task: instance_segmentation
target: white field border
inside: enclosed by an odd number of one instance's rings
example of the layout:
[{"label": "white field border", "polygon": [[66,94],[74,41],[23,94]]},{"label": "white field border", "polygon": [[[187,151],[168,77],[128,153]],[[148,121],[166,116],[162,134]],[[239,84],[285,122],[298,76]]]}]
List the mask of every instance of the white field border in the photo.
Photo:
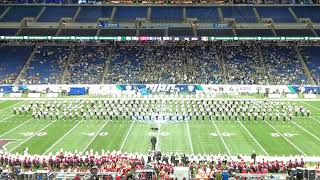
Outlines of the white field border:
[{"label": "white field border", "polygon": [[269,156],[269,154],[267,152],[257,140],[250,132],[242,123],[241,121],[237,120],[244,129],[249,135],[256,143],[261,149],[264,153],[265,155]]},{"label": "white field border", "polygon": [[283,136],[283,134],[277,130],[274,126],[272,126],[269,122],[265,121],[269,126],[273,129],[281,136],[290,144],[303,155],[306,156],[307,156],[301,149],[287,138],[288,137]]},{"label": "white field border", "polygon": [[229,157],[231,154],[231,153],[224,140],[218,128],[213,120],[210,120],[213,124],[222,142],[225,147],[225,149],[227,150]]},{"label": "white field border", "polygon": [[61,137],[54,143],[51,145],[52,146],[48,148],[43,154],[44,156],[46,154],[55,146],[63,139],[71,132],[82,122],[83,122],[83,119],[80,121],[66,133]]}]

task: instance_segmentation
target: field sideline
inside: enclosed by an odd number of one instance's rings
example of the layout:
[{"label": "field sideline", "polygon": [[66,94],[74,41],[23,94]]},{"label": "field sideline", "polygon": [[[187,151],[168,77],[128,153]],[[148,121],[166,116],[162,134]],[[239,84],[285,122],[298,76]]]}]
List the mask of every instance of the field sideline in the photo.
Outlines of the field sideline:
[{"label": "field sideline", "polygon": [[77,151],[85,153],[87,151],[101,152],[102,149],[106,150],[121,150],[122,152],[139,153],[147,153],[150,146],[151,127],[159,127],[159,132],[155,134],[158,138],[158,146],[162,152],[169,153],[175,152],[182,153],[207,154],[214,154],[225,153],[231,155],[248,155],[255,151],[258,155],[273,156],[291,156],[295,155],[312,156],[320,157],[320,101],[292,102],[303,106],[311,110],[311,117],[295,117],[293,122],[254,122],[218,121],[205,120],[180,122],[171,124],[152,125],[138,121],[122,120],[79,120],[33,120],[30,115],[14,116],[12,110],[13,106],[22,106],[26,101],[16,100],[0,100],[0,148],[11,153],[19,153],[23,154],[25,148],[28,148],[30,154],[44,154],[55,153],[61,150],[71,152]]}]

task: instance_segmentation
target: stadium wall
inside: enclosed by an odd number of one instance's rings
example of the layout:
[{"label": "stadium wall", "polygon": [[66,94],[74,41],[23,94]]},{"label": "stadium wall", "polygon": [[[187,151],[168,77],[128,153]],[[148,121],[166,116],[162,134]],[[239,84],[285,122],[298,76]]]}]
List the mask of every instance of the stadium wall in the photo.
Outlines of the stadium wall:
[{"label": "stadium wall", "polygon": [[118,85],[113,84],[91,85],[93,84],[65,85],[55,85],[20,85],[16,86],[12,85],[0,85],[0,93],[4,94],[7,93],[64,93],[62,92],[70,93],[70,89],[75,88],[85,88],[88,95],[109,95],[118,94],[143,93],[147,95],[151,93],[158,93],[162,92],[175,93],[200,93],[211,94],[224,93],[231,94],[250,93],[248,94],[257,93],[280,94],[299,94],[297,93],[313,94],[320,93],[320,86],[303,86],[281,85],[219,85],[197,84],[116,84]]}]

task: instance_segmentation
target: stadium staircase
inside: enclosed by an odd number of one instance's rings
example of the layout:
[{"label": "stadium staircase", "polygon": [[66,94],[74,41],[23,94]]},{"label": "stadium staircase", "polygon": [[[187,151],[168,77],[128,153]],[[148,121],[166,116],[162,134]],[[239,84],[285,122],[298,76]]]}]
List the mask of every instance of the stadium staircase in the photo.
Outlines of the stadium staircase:
[{"label": "stadium staircase", "polygon": [[107,77],[109,70],[109,65],[112,59],[114,53],[114,49],[112,48],[111,47],[108,53],[109,53],[109,54],[107,59],[105,63],[104,72],[103,70],[102,84],[104,84],[106,79],[107,79]]},{"label": "stadium staircase", "polygon": [[274,36],[277,36],[277,34],[275,30],[274,25],[272,22],[270,25],[270,28]]},{"label": "stadium staircase", "polygon": [[300,62],[300,64],[303,69],[304,73],[308,79],[311,83],[311,85],[316,85],[316,83],[314,79],[313,79],[309,69],[305,62],[304,58],[303,57],[298,49],[296,45],[294,45],[294,48],[298,58]]},{"label": "stadium staircase", "polygon": [[259,23],[260,22],[261,24],[261,21],[262,23],[261,18],[258,12],[255,7],[253,7],[253,11]]},{"label": "stadium staircase", "polygon": [[309,20],[307,20],[306,23],[307,23],[307,27],[308,27],[315,37],[317,37],[318,36],[314,28],[314,24]]},{"label": "stadium staircase", "polygon": [[37,16],[36,16],[35,20],[37,23],[38,20],[45,11],[46,9],[46,7],[43,7]]},{"label": "stadium staircase", "polygon": [[72,19],[73,21],[74,22],[78,16],[81,10],[81,7],[78,7],[78,8]]},{"label": "stadium staircase", "polygon": [[150,21],[151,19],[152,8],[150,7],[148,7],[147,14],[147,20]]},{"label": "stadium staircase", "polygon": [[265,63],[264,58],[262,54],[261,46],[259,44],[258,48],[259,54],[259,59],[260,63],[262,66],[261,65],[263,73],[266,78],[266,81],[268,81],[263,83],[268,84],[269,84],[270,80],[269,82],[269,76],[267,76],[266,66]]},{"label": "stadium staircase", "polygon": [[62,85],[63,84],[66,84],[66,77],[70,76],[68,69],[71,61],[74,59],[73,48],[72,46],[71,49],[69,56],[68,55],[68,59],[66,65],[65,65],[61,80]]},{"label": "stadium staircase", "polygon": [[222,77],[224,78],[223,82],[224,84],[228,84],[227,76],[227,72],[225,64],[225,59],[224,58],[225,54],[223,51],[220,53],[221,58],[220,58],[221,60],[220,64],[223,70],[222,73]]},{"label": "stadium staircase", "polygon": [[296,22],[302,22],[300,20],[294,12],[291,7],[288,7],[289,11],[294,18]]},{"label": "stadium staircase", "polygon": [[110,20],[113,21],[115,16],[116,10],[117,9],[116,6],[114,6],[110,17]]},{"label": "stadium staircase", "polygon": [[20,81],[21,77],[23,77],[25,73],[26,73],[28,68],[30,64],[32,59],[33,59],[33,57],[35,54],[37,50],[37,46],[36,45],[33,49],[32,53],[30,55],[25,64],[19,73],[14,83],[16,86]]},{"label": "stadium staircase", "polygon": [[12,7],[8,7],[0,16],[0,19],[2,19],[11,8]]},{"label": "stadium staircase", "polygon": [[219,21],[222,22],[223,22],[223,16],[221,8],[216,9],[218,10]]}]

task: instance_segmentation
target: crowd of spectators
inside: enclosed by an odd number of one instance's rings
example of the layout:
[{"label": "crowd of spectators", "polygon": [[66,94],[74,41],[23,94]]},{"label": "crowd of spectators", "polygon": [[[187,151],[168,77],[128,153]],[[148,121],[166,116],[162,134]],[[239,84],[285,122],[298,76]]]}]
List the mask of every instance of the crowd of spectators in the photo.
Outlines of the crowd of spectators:
[{"label": "crowd of spectators", "polygon": [[[195,43],[174,44],[168,43],[145,43],[143,44],[85,45],[65,46],[38,46],[36,52],[19,82],[22,84],[52,84],[61,83],[65,67],[67,67],[66,82],[72,84],[99,84],[103,82],[110,84],[124,84],[122,83],[134,84],[221,84],[226,83],[231,84],[261,84],[284,85],[288,84],[301,85],[311,84],[305,73],[303,68],[293,47],[289,45],[276,45],[264,44],[260,45],[248,44],[236,44],[225,45],[218,43],[199,44]],[[6,74],[8,67],[4,64],[0,64],[0,78],[0,83],[13,83],[17,77],[24,61],[17,66],[16,70]],[[316,65],[311,66],[316,60],[310,60],[310,54],[301,52],[311,73],[316,80],[317,70]],[[259,46],[261,46],[262,59],[260,56]],[[13,65],[9,67],[13,69]]]},{"label": "crowd of spectators", "polygon": [[249,45],[229,46],[225,49],[225,67],[227,70],[227,82],[230,84],[266,84],[266,79],[263,73],[263,68],[261,64],[259,55],[259,51],[257,46],[248,44]]},{"label": "crowd of spectators", "polygon": [[72,84],[99,84],[102,82],[104,69],[107,60],[110,52],[110,46],[75,46],[73,49],[73,57],[69,65],[69,75],[68,82]]},{"label": "crowd of spectators", "polygon": [[36,52],[31,60],[30,64],[24,75],[20,80],[20,83],[25,84],[57,84],[61,83],[62,75],[64,69],[66,65],[67,60],[70,53],[70,47],[66,46],[38,46]]},{"label": "crowd of spectators", "polygon": [[[202,155],[172,154],[163,154],[159,151],[150,152],[146,155],[121,153],[116,151],[110,152],[94,153],[92,150],[84,155],[80,153],[74,153],[60,152],[55,155],[37,155],[31,156],[26,153],[23,155],[0,153],[0,166],[1,172],[10,172],[13,167],[21,167],[21,172],[35,172],[38,170],[46,170],[50,172],[70,173],[79,174],[86,173],[91,174],[93,168],[96,168],[98,173],[102,173],[108,176],[115,176],[114,179],[132,179],[136,178],[138,171],[146,168],[155,170],[153,176],[162,180],[169,180],[173,179],[174,167],[188,167],[190,171],[189,175],[193,178],[210,178],[221,179],[222,173],[227,173],[229,177],[235,177],[236,173],[249,174],[285,173],[292,168],[305,167],[305,163],[303,158],[298,158],[290,159],[285,161],[281,160],[270,160],[261,158],[256,162],[244,160],[245,159],[239,156],[235,159],[229,158],[223,155]],[[139,172],[139,178],[143,179],[143,173]],[[319,170],[319,162],[315,167]]]},{"label": "crowd of spectators", "polygon": [[307,79],[301,66],[300,62],[294,49],[292,46],[269,45],[261,47],[262,51],[262,55],[263,55],[266,66],[267,75],[269,78],[269,83],[275,85],[284,85],[288,84],[301,85],[310,84],[309,80]]},{"label": "crowd of spectators", "polygon": [[163,83],[172,84],[191,83],[189,84],[198,83],[216,83],[214,84],[222,83],[223,79],[221,70],[220,51],[220,46],[208,45],[201,45],[180,46],[168,45],[164,46],[152,45],[148,45],[144,46],[132,46],[128,47],[122,46],[116,48],[116,52],[114,58],[110,61],[109,72],[107,79],[107,83]]}]

